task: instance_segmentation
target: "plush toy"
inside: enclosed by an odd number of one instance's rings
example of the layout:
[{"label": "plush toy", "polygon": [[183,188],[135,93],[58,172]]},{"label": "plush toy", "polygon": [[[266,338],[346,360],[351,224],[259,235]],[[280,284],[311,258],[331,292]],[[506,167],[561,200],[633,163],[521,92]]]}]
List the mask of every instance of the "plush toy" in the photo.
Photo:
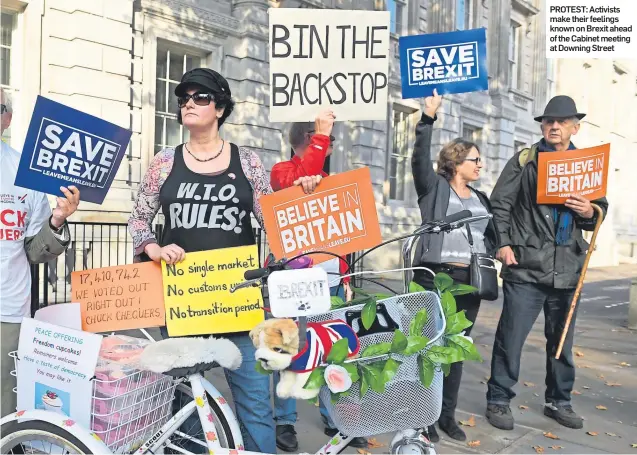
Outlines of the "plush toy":
[{"label": "plush toy", "polygon": [[360,347],[359,339],[353,329],[342,320],[336,320],[307,324],[306,345],[299,351],[299,336],[297,323],[290,319],[270,319],[261,323],[249,333],[256,348],[256,358],[266,370],[281,371],[281,377],[275,393],[281,398],[312,399],[318,395],[320,389],[305,389],[304,387],[312,371],[325,362],[334,343],[343,338],[347,338],[349,347],[348,357],[353,357],[358,354]]}]

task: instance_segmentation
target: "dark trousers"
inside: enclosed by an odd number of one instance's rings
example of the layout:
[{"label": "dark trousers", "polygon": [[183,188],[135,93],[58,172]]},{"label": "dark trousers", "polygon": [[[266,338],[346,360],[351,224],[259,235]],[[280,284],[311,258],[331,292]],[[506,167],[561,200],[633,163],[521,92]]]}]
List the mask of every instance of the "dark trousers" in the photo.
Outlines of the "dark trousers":
[{"label": "dark trousers", "polygon": [[545,400],[557,405],[570,403],[571,395],[575,377],[575,369],[572,354],[572,349],[575,320],[575,314],[571,322],[560,358],[554,359],[575,289],[562,290],[542,285],[526,283],[522,284],[505,281],[503,287],[504,300],[502,313],[497,328],[493,350],[491,368],[491,376],[488,382],[487,403],[509,405],[510,400],[516,396],[511,388],[518,382],[520,367],[521,353],[527,337],[541,310],[544,309],[546,346],[546,385]]},{"label": "dark trousers", "polygon": [[[450,374],[444,378],[443,385],[443,398],[442,409],[440,419],[444,419],[448,418],[455,419],[455,411],[457,406],[458,396],[463,370],[463,362],[457,362],[450,365]],[[471,295],[460,295],[455,297],[456,301],[457,311],[465,310],[467,319],[474,324],[477,317],[481,301],[479,297]],[[468,268],[450,267],[441,266],[443,267],[436,267],[434,271],[447,273],[451,276],[456,284],[469,284],[469,277]],[[434,289],[432,278],[434,278],[429,274],[416,273],[413,280],[428,289]],[[473,327],[473,325],[465,330],[465,335],[469,336]]]}]

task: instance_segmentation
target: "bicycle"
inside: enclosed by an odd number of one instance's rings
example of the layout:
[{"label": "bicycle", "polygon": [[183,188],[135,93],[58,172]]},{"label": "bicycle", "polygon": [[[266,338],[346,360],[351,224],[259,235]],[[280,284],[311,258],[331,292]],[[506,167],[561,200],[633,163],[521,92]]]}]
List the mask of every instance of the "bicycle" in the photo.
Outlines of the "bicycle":
[{"label": "bicycle", "polygon": [[[111,437],[83,427],[55,412],[42,410],[22,410],[1,419],[0,453],[25,453],[26,448],[38,453],[51,453],[54,447],[65,453],[89,454],[94,453],[119,453],[158,454],[167,450],[185,454],[193,453],[179,446],[180,442],[198,445],[209,453],[235,455],[259,455],[245,450],[237,419],[228,403],[211,383],[203,377],[203,373],[218,365],[203,358],[192,365],[182,365],[163,372],[143,371],[118,379],[116,385],[94,377],[95,384],[122,387],[147,382],[146,386],[127,389],[125,394],[134,404],[125,400],[118,408],[120,415],[132,407],[128,421],[109,427],[107,432]],[[395,382],[408,378],[397,386],[410,398],[409,402],[429,403],[431,409],[418,409],[416,415],[402,410],[385,419],[383,430],[392,427],[396,433],[390,447],[391,453],[414,453],[435,454],[434,445],[429,441],[425,428],[436,421],[440,412],[442,397],[442,372],[438,369],[429,389],[422,389],[431,396],[431,401],[415,400],[412,392],[419,387],[408,377],[413,375],[413,366],[409,366]],[[424,329],[431,339],[423,351],[440,342],[445,329],[445,318],[439,295],[431,291],[410,293],[407,273],[405,276],[405,293],[376,302],[385,321],[394,320],[401,329],[407,320],[397,309],[415,311],[426,307],[433,322]],[[386,433],[376,425],[373,429],[363,428],[366,420],[359,417],[372,415],[378,420],[378,413],[386,410],[377,394],[367,402],[367,406],[376,404],[376,408],[364,410],[358,403],[358,418],[352,418],[340,410],[348,408],[348,402],[331,404],[327,390],[322,390],[321,394],[330,414],[340,430],[350,435],[340,433],[332,437],[316,454],[339,454],[347,447],[350,437]],[[369,250],[365,254],[392,242],[408,239],[403,246],[403,259],[406,266],[411,260],[413,239],[424,233],[447,232],[484,217],[473,217],[470,211],[464,211],[442,220],[423,224],[414,233],[387,241]],[[235,288],[266,284],[269,275],[285,268],[294,259],[277,262],[265,268],[246,272],[246,281]],[[311,321],[319,321],[331,318],[337,313],[357,327],[361,306],[351,306],[332,311],[328,314],[307,317]],[[200,439],[179,430],[186,420],[197,412],[202,431]],[[175,390],[179,388],[193,399],[171,416],[170,411]],[[423,267],[405,267],[401,269],[379,272],[374,271],[351,273],[347,276],[422,269],[432,271]],[[385,340],[387,334],[378,333],[360,337],[361,345],[370,342],[370,338]],[[350,361],[370,362],[387,356],[382,355]],[[156,346],[164,343],[187,339],[156,340]],[[16,363],[16,378],[18,373],[19,358],[13,352]],[[417,429],[408,428],[414,420],[419,424]],[[142,328],[143,333],[152,341],[152,337]],[[209,339],[211,345],[221,339]]]}]

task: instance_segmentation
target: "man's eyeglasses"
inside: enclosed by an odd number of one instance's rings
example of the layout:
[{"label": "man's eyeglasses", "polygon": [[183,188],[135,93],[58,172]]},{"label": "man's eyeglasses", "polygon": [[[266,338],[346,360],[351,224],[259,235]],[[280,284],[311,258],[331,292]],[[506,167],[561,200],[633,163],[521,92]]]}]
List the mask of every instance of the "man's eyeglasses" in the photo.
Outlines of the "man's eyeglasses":
[{"label": "man's eyeglasses", "polygon": [[477,165],[481,163],[481,158],[479,157],[475,157],[477,158],[467,158],[463,161],[470,161]]},{"label": "man's eyeglasses", "polygon": [[[330,142],[330,144],[333,144],[335,140],[335,137],[332,135],[329,136]],[[311,136],[315,134],[315,131],[313,130],[308,131],[308,133]]]},{"label": "man's eyeglasses", "polygon": [[207,93],[196,93],[191,95],[187,94],[183,96],[178,97],[178,106],[182,109],[187,103],[191,98],[195,104],[199,106],[205,106],[209,105],[214,98],[213,94]]},{"label": "man's eyeglasses", "polygon": [[0,107],[0,114],[5,114],[3,113],[8,112],[8,110],[5,104],[1,104]]}]

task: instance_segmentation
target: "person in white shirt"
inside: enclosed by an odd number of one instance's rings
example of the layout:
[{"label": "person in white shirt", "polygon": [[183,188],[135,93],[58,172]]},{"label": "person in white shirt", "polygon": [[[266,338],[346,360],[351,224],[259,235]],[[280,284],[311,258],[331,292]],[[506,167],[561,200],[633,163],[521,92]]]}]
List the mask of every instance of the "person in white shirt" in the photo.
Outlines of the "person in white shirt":
[{"label": "person in white shirt", "polygon": [[[46,194],[15,186],[14,184],[21,154],[1,140],[0,159],[0,319],[1,325],[0,338],[0,373],[2,400],[1,411],[2,417],[16,411],[15,379],[10,373],[14,367],[13,360],[8,356],[9,352],[17,350],[21,322],[24,317],[31,317],[30,301],[31,279],[29,263],[43,263],[49,261],[64,252],[70,241],[70,234],[66,219],[75,212],[79,204],[80,192],[75,186],[60,189],[66,197],[58,197],[56,208],[52,212]],[[1,115],[0,135],[9,128],[12,117],[12,106],[9,94],[0,89]]]}]

